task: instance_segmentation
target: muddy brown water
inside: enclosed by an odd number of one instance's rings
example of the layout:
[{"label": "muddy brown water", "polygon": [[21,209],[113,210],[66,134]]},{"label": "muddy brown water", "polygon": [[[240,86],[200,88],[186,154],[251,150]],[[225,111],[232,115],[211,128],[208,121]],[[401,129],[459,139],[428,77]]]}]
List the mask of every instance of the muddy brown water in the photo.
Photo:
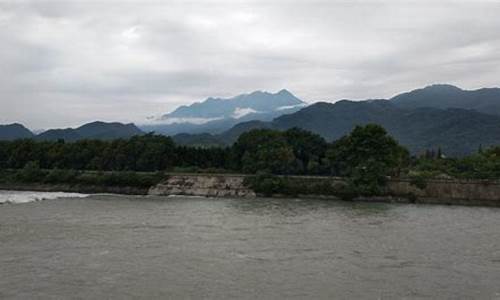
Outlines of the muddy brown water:
[{"label": "muddy brown water", "polygon": [[66,198],[19,204],[0,204],[0,299],[149,299],[153,298],[184,299],[305,299],[500,299],[500,209],[453,206],[356,203],[323,200],[279,199],[214,199],[177,197],[171,198],[98,195],[85,198]]}]

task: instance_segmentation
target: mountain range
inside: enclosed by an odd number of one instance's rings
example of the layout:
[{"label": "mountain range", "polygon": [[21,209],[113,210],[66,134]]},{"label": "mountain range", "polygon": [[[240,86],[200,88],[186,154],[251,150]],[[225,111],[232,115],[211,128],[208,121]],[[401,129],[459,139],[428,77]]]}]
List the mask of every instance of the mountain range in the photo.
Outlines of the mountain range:
[{"label": "mountain range", "polygon": [[167,135],[174,135],[180,133],[222,133],[238,123],[253,120],[270,121],[281,115],[295,112],[307,105],[306,103],[295,96],[288,90],[284,89],[276,93],[272,93],[261,91],[256,91],[248,94],[244,94],[229,98],[208,98],[201,102],[194,103],[188,106],[180,106],[172,112],[164,115],[149,124],[141,125],[142,130],[148,132],[154,131],[154,132]]},{"label": "mountain range", "polygon": [[0,125],[0,140],[12,140],[26,138],[33,138],[37,140],[49,141],[62,140],[70,142],[83,139],[96,139],[107,140],[121,138],[129,138],[135,135],[140,135],[145,134],[133,124],[124,124],[115,122],[111,123],[101,122],[97,121],[83,125],[77,128],[55,129],[48,130],[36,135],[24,126],[20,124]]},{"label": "mountain range", "polygon": [[[441,84],[426,87],[397,95],[389,99],[372,99],[361,101],[341,100],[334,103],[326,102],[318,102],[308,106],[285,89],[275,94],[260,91],[227,99],[209,98],[205,101],[188,106],[183,106],[160,118],[176,122],[157,126],[164,126],[165,131],[158,131],[143,127],[143,132],[133,124],[93,122],[74,129],[54,129],[35,135],[20,124],[0,125],[0,140],[10,140],[18,138],[34,138],[40,140],[54,140],[63,139],[70,141],[81,139],[104,139],[125,138],[151,131],[163,134],[172,135],[175,142],[185,145],[207,146],[230,145],[244,132],[256,128],[268,128],[284,130],[294,127],[302,128],[319,134],[329,141],[335,140],[349,132],[357,125],[375,123],[383,126],[388,132],[413,153],[417,154],[429,149],[441,148],[443,153],[450,156],[461,156],[475,152],[480,147],[500,145],[500,88],[486,88],[475,90],[464,90],[451,85]],[[200,119],[209,121],[196,124]]]},{"label": "mountain range", "polygon": [[[500,145],[500,89],[483,89],[472,91],[466,91],[450,85],[434,85],[398,95],[388,100],[384,99],[357,101],[343,100],[333,103],[319,102],[304,108],[297,112],[278,117],[269,122],[255,121],[243,122],[224,132],[210,137],[206,135],[202,136],[204,141],[210,141],[209,145],[220,144],[230,144],[235,141],[240,134],[246,131],[257,128],[268,128],[284,130],[294,127],[302,128],[319,134],[330,141],[335,140],[352,130],[354,126],[370,123],[375,123],[381,125],[402,144],[415,154],[431,149],[441,148],[444,153],[451,156],[459,156],[475,152],[481,146]],[[184,135],[180,138],[174,135],[175,142],[191,145],[198,145],[202,144],[200,135]],[[486,93],[489,97],[483,98]],[[486,107],[491,108],[486,111]]]}]

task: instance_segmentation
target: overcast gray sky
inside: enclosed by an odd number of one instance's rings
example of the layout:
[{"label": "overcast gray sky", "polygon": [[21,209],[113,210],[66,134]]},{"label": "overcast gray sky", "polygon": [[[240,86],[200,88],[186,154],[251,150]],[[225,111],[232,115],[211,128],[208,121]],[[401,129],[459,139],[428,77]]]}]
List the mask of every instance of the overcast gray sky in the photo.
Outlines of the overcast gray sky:
[{"label": "overcast gray sky", "polygon": [[256,90],[277,91],[285,87],[307,102],[389,97],[397,93],[433,83],[452,83],[468,89],[500,86],[500,1],[272,1],[213,1],[207,0],[177,1],[46,1],[0,0],[0,123],[20,122],[34,129],[78,125],[93,120],[142,122],[149,116],[165,113],[179,105],[201,100],[210,96],[225,97]]}]

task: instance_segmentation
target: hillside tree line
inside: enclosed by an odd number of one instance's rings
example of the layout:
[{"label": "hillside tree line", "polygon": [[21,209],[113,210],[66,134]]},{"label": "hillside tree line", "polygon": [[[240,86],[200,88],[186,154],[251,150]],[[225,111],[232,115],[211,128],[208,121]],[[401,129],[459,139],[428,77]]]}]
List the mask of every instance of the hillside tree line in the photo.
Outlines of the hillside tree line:
[{"label": "hillside tree line", "polygon": [[82,140],[74,142],[56,141],[35,141],[31,139],[24,139],[12,141],[0,141],[0,169],[21,169],[29,165],[44,169],[106,171],[130,171],[140,172],[177,171],[196,172],[202,170],[216,172],[234,172],[250,174],[263,173],[283,175],[320,175],[349,177],[358,182],[368,181],[374,184],[382,183],[387,176],[414,175],[436,176],[443,175],[468,178],[500,178],[500,148],[481,149],[475,154],[460,158],[445,158],[441,155],[433,156],[411,157],[406,149],[400,145],[381,126],[370,124],[363,126],[356,126],[352,132],[336,141],[329,143],[319,135],[297,128],[281,131],[266,129],[258,129],[243,133],[231,147],[211,147],[207,148],[176,145],[170,137],[150,134],[123,139],[105,141],[101,140]]}]

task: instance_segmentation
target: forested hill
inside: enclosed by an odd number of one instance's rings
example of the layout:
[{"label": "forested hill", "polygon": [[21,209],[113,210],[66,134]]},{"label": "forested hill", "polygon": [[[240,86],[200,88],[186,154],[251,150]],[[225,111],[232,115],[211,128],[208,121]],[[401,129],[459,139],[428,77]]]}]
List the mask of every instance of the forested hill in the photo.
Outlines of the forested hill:
[{"label": "forested hill", "polygon": [[22,125],[17,123],[13,123],[15,124],[1,125],[0,126],[0,140],[13,140],[21,138],[32,138],[34,135],[31,131]]},{"label": "forested hill", "polygon": [[341,101],[334,104],[326,103],[317,103],[296,113],[279,117],[272,122],[272,128],[283,129],[295,127],[306,129],[319,134],[329,140],[335,140],[344,135],[357,125],[373,123],[383,126],[388,132],[413,153],[423,152],[427,149],[434,149],[441,148],[446,155],[458,156],[473,153],[481,146],[500,145],[500,116],[490,115],[471,110],[451,108],[447,109],[429,108],[403,109],[388,101],[383,100],[359,102],[347,101]]},{"label": "forested hill", "polygon": [[[422,153],[429,149],[441,149],[444,154],[451,156],[461,156],[475,152],[482,146],[500,145],[500,116],[486,114],[471,110],[452,108],[448,109],[428,108],[405,109],[398,106],[389,100],[351,101],[344,100],[333,104],[322,102],[311,105],[295,113],[279,117],[270,122],[250,122],[242,123],[223,133],[214,137],[211,141],[213,145],[215,139],[222,143],[230,144],[236,140],[241,133],[258,128],[270,128],[284,130],[295,127],[305,129],[321,135],[329,141],[336,140],[350,131],[357,125],[372,123],[378,124],[382,126],[405,147],[415,154]],[[196,140],[194,136],[190,143],[195,143]],[[184,136],[184,141],[188,140]]]},{"label": "forested hill", "polygon": [[129,138],[136,135],[145,134],[133,124],[125,124],[114,122],[115,123],[97,122],[93,122],[81,126],[75,129],[70,128],[66,129],[54,129],[46,131],[36,136],[36,139],[41,140],[54,140],[63,139],[67,141],[74,141],[82,139],[101,139],[105,140],[121,138]]},{"label": "forested hill", "polygon": [[75,141],[83,139],[98,139],[107,140],[121,138],[129,138],[136,135],[145,134],[133,124],[112,123],[100,122],[93,122],[81,126],[77,128],[55,129],[48,130],[37,135],[35,135],[25,127],[19,124],[5,125],[0,125],[0,140],[11,140],[27,138],[34,138],[38,140],[46,140],[57,141],[55,140]]},{"label": "forested hill", "polygon": [[470,109],[489,114],[500,115],[500,88],[485,88],[474,90],[464,90],[452,85],[442,84],[436,84],[421,89],[417,89],[409,92],[400,94],[390,100],[399,107],[410,109],[425,107],[442,108],[455,108]]}]

